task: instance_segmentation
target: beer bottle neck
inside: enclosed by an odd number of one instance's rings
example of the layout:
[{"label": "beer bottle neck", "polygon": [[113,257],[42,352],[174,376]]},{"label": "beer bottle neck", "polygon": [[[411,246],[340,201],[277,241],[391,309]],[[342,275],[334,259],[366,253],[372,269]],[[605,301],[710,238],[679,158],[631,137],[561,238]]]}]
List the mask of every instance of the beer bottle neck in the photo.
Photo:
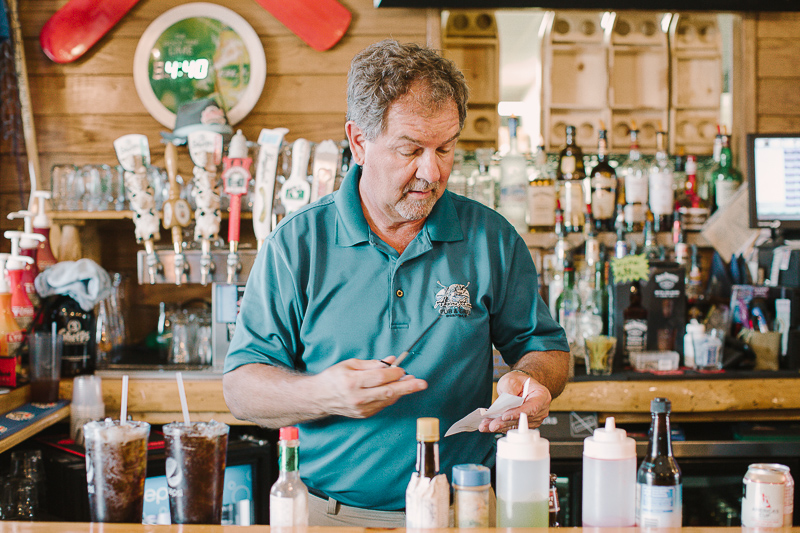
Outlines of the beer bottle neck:
[{"label": "beer bottle neck", "polygon": [[299,448],[296,443],[298,441],[280,441],[279,448],[279,475],[282,477],[295,477],[299,476]]},{"label": "beer bottle neck", "polygon": [[669,417],[667,413],[653,413],[652,415],[650,440],[649,441],[647,451],[647,456],[652,459],[661,456],[672,456],[671,438]]},{"label": "beer bottle neck", "polygon": [[418,441],[417,448],[417,472],[420,477],[433,478],[439,473],[439,464],[438,443],[434,442]]}]

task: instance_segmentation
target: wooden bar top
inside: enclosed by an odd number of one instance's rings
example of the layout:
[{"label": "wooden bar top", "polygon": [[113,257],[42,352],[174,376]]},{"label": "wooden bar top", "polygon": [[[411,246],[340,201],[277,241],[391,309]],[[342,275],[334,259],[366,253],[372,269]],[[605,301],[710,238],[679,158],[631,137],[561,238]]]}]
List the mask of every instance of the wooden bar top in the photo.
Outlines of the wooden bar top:
[{"label": "wooden bar top", "polygon": [[[241,526],[197,525],[155,525],[43,522],[0,522],[0,533],[126,533],[130,532],[153,533],[179,532],[184,533],[230,533],[246,531],[257,533],[267,533],[271,531],[270,526],[256,525],[250,526],[244,531]],[[656,531],[662,533],[723,533],[764,531],[751,528],[731,527],[688,527],[684,528],[661,528]],[[424,533],[444,533],[458,531],[468,531],[472,533],[507,533],[533,531],[547,531],[547,528],[472,528],[466,530],[451,528],[449,529],[426,529]],[[388,531],[385,529],[380,529],[353,527],[308,527],[296,529],[305,533],[375,533]],[[576,533],[628,533],[641,532],[641,528],[558,528],[557,531]],[[800,533],[800,527],[771,530],[789,533]],[[276,532],[296,531],[294,528],[276,528]],[[404,532],[404,529],[394,529],[390,531]]]},{"label": "wooden bar top", "polygon": [[[576,381],[568,383],[563,393],[552,402],[551,411],[558,412],[597,412],[602,420],[607,416],[615,416],[619,422],[649,421],[649,405],[652,398],[660,396],[669,398],[672,403],[673,421],[719,421],[800,420],[800,377],[766,377],[762,379],[737,379],[731,378],[654,380],[649,379],[625,381],[608,380]],[[129,378],[128,413],[135,419],[157,424],[168,423],[182,418],[177,384],[174,379],[140,378],[133,375]],[[199,420],[215,420],[232,425],[246,425],[231,415],[223,398],[221,378],[193,379],[191,373],[184,373],[184,380],[188,405],[193,418]],[[107,416],[119,416],[122,382],[121,377],[103,377],[103,393]],[[27,402],[29,397],[28,387],[24,386],[0,397],[0,413],[5,413]],[[63,399],[71,399],[72,379],[61,379],[59,396]]]}]

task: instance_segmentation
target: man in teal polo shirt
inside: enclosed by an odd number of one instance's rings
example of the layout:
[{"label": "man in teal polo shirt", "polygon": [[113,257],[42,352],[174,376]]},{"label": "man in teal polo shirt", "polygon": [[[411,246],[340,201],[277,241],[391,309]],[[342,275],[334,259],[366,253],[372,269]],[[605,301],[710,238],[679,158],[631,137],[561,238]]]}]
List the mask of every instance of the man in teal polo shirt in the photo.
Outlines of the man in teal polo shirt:
[{"label": "man in teal polo shirt", "polygon": [[[314,498],[325,498],[330,521],[311,525],[347,524],[346,511],[354,511],[357,525],[401,525],[405,488],[415,467],[415,426],[418,417],[438,417],[443,431],[471,411],[492,404],[493,345],[514,370],[498,380],[498,391],[521,395],[526,379],[533,378],[523,405],[481,425],[480,432],[457,433],[440,441],[441,471],[450,476],[453,465],[467,463],[494,464],[494,435],[514,427],[522,411],[537,426],[547,414],[551,399],[562,391],[568,376],[568,347],[563,329],[551,318],[538,292],[535,268],[525,243],[502,216],[476,202],[446,191],[455,146],[465,121],[468,89],[458,68],[429,49],[388,40],[372,45],[354,58],[349,75],[346,132],[355,162],[338,191],[285,218],[265,241],[248,280],[233,340],[225,361],[224,394],[233,415],[272,428],[297,424],[300,429],[302,476]],[[414,344],[399,368],[386,364]],[[432,327],[415,345],[414,341],[433,323]]]}]

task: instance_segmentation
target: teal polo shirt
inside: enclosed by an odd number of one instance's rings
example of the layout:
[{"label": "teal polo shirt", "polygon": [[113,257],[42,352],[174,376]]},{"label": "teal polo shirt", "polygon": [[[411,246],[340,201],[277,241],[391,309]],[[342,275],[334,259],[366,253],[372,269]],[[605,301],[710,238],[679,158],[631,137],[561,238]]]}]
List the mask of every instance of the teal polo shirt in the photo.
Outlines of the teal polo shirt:
[{"label": "teal polo shirt", "polygon": [[[286,217],[265,241],[248,278],[234,334],[224,365],[225,373],[252,362],[274,365],[316,374],[347,358],[378,359],[403,352],[440,314],[444,315],[415,346],[402,366],[411,374],[428,382],[428,389],[401,398],[393,405],[366,420],[333,416],[300,425],[300,476],[310,486],[347,505],[380,510],[395,510],[405,508],[405,490],[416,463],[416,419],[422,416],[439,418],[441,435],[455,422],[478,407],[488,407],[492,402],[493,344],[511,366],[529,351],[569,350],[564,331],[552,318],[538,292],[536,271],[526,244],[502,216],[479,203],[447,191],[435,205],[423,228],[401,255],[371,232],[362,210],[358,189],[361,168],[353,167],[338,191]],[[452,466],[464,463],[494,464],[494,436],[470,431],[440,439],[440,470],[451,480]]]}]

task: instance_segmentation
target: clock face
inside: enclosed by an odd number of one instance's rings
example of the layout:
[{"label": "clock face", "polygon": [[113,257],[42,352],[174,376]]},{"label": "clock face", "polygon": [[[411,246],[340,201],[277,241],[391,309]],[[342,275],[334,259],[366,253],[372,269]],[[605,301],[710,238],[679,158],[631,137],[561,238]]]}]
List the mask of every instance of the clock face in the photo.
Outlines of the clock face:
[{"label": "clock face", "polygon": [[252,109],[261,93],[266,76],[266,63],[263,48],[256,33],[245,20],[233,11],[215,4],[195,3],[178,6],[164,13],[151,23],[140,40],[134,58],[134,79],[138,94],[151,115],[165,126],[174,129],[176,111],[182,105],[193,100],[214,96],[224,105],[230,124],[238,122]]}]

